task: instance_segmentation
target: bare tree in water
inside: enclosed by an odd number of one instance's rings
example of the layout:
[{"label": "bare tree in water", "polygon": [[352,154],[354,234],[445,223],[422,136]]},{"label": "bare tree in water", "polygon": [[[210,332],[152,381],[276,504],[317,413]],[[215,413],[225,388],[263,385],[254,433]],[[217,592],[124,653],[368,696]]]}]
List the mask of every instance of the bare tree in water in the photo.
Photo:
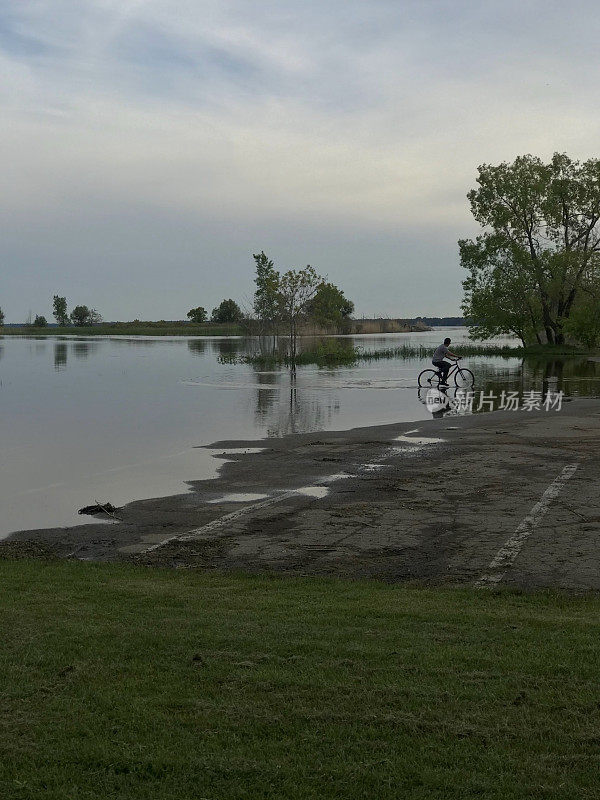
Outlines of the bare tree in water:
[{"label": "bare tree in water", "polygon": [[291,371],[295,372],[296,366],[298,325],[308,316],[311,302],[315,296],[323,280],[309,264],[303,270],[289,270],[281,276],[278,293],[280,305],[280,314],[288,329]]}]

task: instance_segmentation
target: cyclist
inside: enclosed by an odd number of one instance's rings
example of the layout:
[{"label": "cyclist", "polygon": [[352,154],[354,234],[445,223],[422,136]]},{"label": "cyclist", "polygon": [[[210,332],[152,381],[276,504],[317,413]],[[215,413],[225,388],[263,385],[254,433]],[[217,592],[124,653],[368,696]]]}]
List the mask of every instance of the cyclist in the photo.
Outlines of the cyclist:
[{"label": "cyclist", "polygon": [[443,359],[448,358],[452,358],[458,360],[460,357],[449,350],[449,346],[451,342],[451,338],[445,338],[443,343],[438,346],[434,352],[432,360],[433,365],[441,372],[442,380],[439,386],[448,387],[447,375],[451,365]]}]

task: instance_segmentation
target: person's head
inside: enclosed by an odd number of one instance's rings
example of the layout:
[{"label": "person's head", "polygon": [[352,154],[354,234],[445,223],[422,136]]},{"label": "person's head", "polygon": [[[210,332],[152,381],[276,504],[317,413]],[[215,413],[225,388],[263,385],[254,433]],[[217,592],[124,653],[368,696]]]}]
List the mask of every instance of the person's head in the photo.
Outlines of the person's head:
[{"label": "person's head", "polygon": [[451,339],[449,338],[445,338],[444,343],[445,346],[449,346],[451,342]]}]

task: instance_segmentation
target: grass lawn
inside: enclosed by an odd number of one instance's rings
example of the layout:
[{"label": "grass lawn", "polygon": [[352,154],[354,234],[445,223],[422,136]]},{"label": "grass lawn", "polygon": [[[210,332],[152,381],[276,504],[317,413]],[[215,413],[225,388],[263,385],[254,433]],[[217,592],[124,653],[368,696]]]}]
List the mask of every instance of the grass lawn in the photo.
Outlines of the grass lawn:
[{"label": "grass lawn", "polygon": [[520,798],[597,798],[600,761],[600,597],[568,597],[543,593],[523,595],[464,589],[421,588],[325,579],[261,577],[62,562],[4,561],[0,563],[1,688],[0,797],[13,799],[40,798],[250,799],[255,798]]}]

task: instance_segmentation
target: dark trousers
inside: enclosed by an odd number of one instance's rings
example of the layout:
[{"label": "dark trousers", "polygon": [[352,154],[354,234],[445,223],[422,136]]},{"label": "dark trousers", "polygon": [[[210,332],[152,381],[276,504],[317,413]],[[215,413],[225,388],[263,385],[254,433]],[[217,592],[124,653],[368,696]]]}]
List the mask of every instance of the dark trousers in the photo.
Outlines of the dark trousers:
[{"label": "dark trousers", "polygon": [[448,362],[444,361],[434,361],[433,364],[442,374],[442,382],[446,382],[448,372],[451,366]]}]

